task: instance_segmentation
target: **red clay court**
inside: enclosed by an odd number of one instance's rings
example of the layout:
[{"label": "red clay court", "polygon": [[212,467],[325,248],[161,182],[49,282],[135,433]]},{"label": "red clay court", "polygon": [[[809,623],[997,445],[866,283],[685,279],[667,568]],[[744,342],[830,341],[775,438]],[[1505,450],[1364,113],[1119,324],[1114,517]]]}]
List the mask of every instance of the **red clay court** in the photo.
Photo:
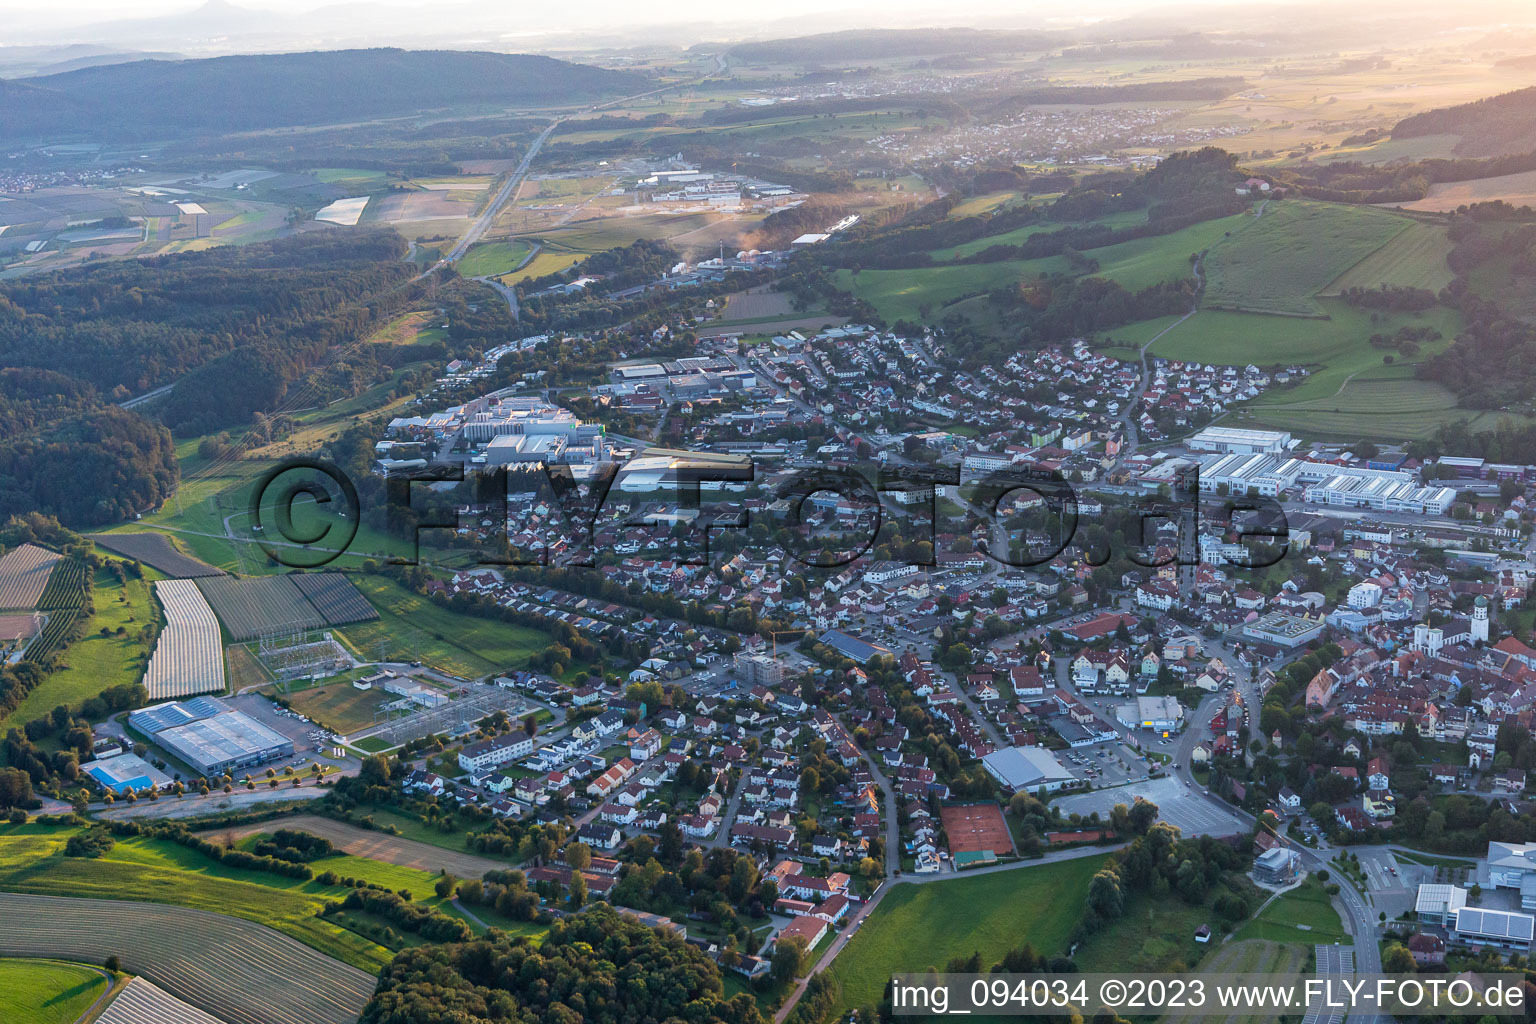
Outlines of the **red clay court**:
[{"label": "red clay court", "polygon": [[1000,806],[996,803],[942,806],[939,813],[947,836],[949,852],[953,855],[971,852],[990,851],[999,856],[1011,855],[1014,851],[1013,843]]}]

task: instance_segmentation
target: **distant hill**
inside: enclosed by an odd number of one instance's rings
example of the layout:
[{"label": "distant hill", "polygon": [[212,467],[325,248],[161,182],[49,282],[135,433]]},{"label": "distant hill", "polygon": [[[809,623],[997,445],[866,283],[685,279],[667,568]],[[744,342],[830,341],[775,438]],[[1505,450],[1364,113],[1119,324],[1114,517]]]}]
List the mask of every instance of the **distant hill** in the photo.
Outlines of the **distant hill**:
[{"label": "distant hill", "polygon": [[1477,157],[1499,156],[1536,150],[1536,86],[1464,104],[1427,111],[1404,118],[1391,130],[1392,138],[1399,139],[1444,134],[1458,135],[1462,140],[1456,147],[1457,155]]},{"label": "distant hill", "polygon": [[169,61],[153,60],[86,68],[19,81],[0,81],[0,141],[69,135],[126,139],[153,139],[186,133],[219,133],[398,116],[426,110],[495,104],[512,106],[584,102],[643,90],[649,81],[641,76],[538,56],[480,52],[367,49]]},{"label": "distant hill", "polygon": [[737,44],[728,52],[739,60],[755,62],[796,62],[864,60],[905,56],[941,56],[957,54],[982,54],[1049,49],[1066,41],[1064,37],[1040,32],[1012,31],[986,31],[964,28],[936,28],[907,30],[852,30],[799,37]]}]

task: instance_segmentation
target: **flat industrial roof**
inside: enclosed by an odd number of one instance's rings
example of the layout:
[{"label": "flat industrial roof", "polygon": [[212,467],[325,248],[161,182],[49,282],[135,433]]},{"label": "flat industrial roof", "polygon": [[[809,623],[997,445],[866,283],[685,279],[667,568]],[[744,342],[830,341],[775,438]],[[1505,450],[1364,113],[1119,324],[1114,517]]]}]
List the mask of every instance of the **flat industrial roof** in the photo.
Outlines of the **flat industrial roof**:
[{"label": "flat industrial roof", "polygon": [[1536,918],[1531,915],[1483,908],[1462,907],[1455,912],[1455,927],[1458,932],[1475,934],[1492,938],[1503,938],[1529,943],[1536,932]]}]

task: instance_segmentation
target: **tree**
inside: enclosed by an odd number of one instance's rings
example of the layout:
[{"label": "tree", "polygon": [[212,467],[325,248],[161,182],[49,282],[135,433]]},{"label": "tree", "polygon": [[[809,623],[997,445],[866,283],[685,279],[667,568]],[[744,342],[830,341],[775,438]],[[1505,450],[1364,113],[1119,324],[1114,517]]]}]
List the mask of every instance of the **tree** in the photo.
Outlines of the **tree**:
[{"label": "tree", "polygon": [[573,872],[581,872],[590,867],[592,859],[591,848],[583,842],[576,842],[567,847],[565,854],[565,861]]},{"label": "tree", "polygon": [[434,890],[439,899],[449,899],[457,886],[458,881],[452,874],[444,872],[434,884]]},{"label": "tree", "polygon": [[1138,834],[1145,835],[1156,821],[1159,809],[1156,804],[1146,800],[1137,800],[1130,809],[1129,822],[1132,831]]},{"label": "tree", "polygon": [[1410,974],[1416,971],[1416,963],[1411,952],[1402,943],[1391,943],[1384,951],[1382,955],[1382,968],[1384,973],[1393,974]]},{"label": "tree", "polygon": [[365,757],[362,761],[358,777],[362,783],[368,786],[388,786],[391,778],[389,764],[386,758],[381,755],[375,754]]},{"label": "tree", "polygon": [[584,875],[579,872],[573,872],[569,888],[568,899],[568,907],[572,910],[578,910],[584,906],[587,900],[588,890]]},{"label": "tree", "polygon": [[771,962],[771,975],[775,982],[782,984],[791,982],[804,972],[807,949],[807,945],[804,939],[797,935],[777,940]]},{"label": "tree", "polygon": [[1116,919],[1124,914],[1124,897],[1121,887],[1119,875],[1110,868],[1105,868],[1094,875],[1090,883],[1087,898],[1087,907],[1100,917],[1106,919]]}]

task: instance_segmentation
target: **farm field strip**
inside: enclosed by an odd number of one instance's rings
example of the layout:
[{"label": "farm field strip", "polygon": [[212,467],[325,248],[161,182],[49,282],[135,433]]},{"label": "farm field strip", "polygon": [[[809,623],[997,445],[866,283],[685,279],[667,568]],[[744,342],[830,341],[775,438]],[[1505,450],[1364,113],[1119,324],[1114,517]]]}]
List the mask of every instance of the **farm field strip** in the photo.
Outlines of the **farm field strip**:
[{"label": "farm field strip", "polygon": [[42,596],[55,566],[64,556],[33,544],[22,544],[0,557],[0,609],[28,610],[34,608]]},{"label": "farm field strip", "polygon": [[281,818],[243,826],[213,830],[205,835],[212,838],[232,835],[237,839],[258,834],[269,833],[279,828],[295,829],[330,840],[337,849],[350,855],[434,873],[443,868],[461,878],[479,879],[488,871],[507,869],[506,863],[360,827],[317,815],[303,815],[290,818]]},{"label": "farm field strip", "polygon": [[265,633],[282,630],[292,631],[322,628],[327,623],[288,575],[243,579],[215,577],[200,580],[197,585],[234,641],[254,640]]},{"label": "farm field strip", "polygon": [[1372,289],[1386,285],[1421,288],[1437,292],[1450,283],[1453,277],[1447,258],[1452,247],[1446,226],[1414,220],[1409,226],[1378,249],[1348,269],[1325,288],[1319,295],[1335,295],[1349,287]]},{"label": "farm field strip", "polygon": [[163,534],[151,532],[144,533],[94,534],[89,538],[102,548],[138,561],[174,578],[189,578],[223,575],[223,571],[196,558],[184,554]]},{"label": "farm field strip", "polygon": [[0,935],[0,952],[8,955],[66,957],[94,963],[116,954],[126,970],[145,977],[174,996],[233,1024],[353,1024],[376,986],[373,976],[331,959],[264,926],[206,911],[146,903],[0,893],[0,916],[9,923]]},{"label": "farm field strip", "polygon": [[167,623],[158,640],[149,661],[145,682],[151,700],[162,700],[208,692],[221,692],[226,688],[222,640],[218,622],[212,610],[195,583],[184,580],[167,580],[155,583],[155,593],[165,610]]},{"label": "farm field strip", "polygon": [[226,1024],[218,1018],[172,995],[145,979],[135,977],[96,1019],[96,1024],[218,1024]]},{"label": "farm field strip", "polygon": [[1206,281],[1203,304],[1206,308],[1321,318],[1323,312],[1313,297],[1347,270],[1381,248],[1411,224],[1403,217],[1374,209],[1290,200],[1271,204],[1266,213],[1213,244],[1204,262]]}]

